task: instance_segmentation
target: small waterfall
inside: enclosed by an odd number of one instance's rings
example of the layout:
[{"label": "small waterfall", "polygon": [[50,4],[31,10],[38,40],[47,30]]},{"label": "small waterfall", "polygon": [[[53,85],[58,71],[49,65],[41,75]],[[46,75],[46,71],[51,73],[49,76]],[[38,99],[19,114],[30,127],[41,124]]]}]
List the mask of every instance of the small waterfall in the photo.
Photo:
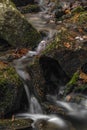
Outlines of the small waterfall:
[{"label": "small waterfall", "polygon": [[35,97],[36,96],[32,96],[30,100],[30,111],[29,112],[33,114],[43,113],[43,112],[40,105],[38,101]]},{"label": "small waterfall", "polygon": [[[38,113],[43,113],[40,105],[38,101],[34,95],[34,94],[30,92],[29,88],[33,86],[29,86],[31,85],[31,78],[29,74],[26,70],[27,65],[26,62],[28,63],[29,62],[29,58],[32,58],[33,55],[37,55],[39,53],[41,53],[39,52],[43,49],[40,49],[39,45],[37,48],[37,51],[29,51],[26,56],[23,57],[18,60],[15,60],[14,62],[16,70],[19,75],[22,79],[24,84],[24,88],[27,96],[28,104],[29,108],[28,109],[29,113],[35,114]],[[39,47],[39,51],[38,49]],[[40,44],[41,46],[41,43]]]},{"label": "small waterfall", "polygon": [[30,103],[30,97],[31,99],[30,94],[30,93],[27,85],[25,84],[24,83],[24,88],[27,96],[28,102],[28,107]]}]

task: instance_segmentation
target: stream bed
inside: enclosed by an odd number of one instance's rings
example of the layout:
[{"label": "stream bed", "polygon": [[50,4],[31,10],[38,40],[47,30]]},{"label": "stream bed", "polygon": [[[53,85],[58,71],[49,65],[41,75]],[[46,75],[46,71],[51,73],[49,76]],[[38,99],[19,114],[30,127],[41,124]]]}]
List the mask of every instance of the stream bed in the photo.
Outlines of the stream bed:
[{"label": "stream bed", "polygon": [[[58,106],[63,108],[65,113],[65,116],[61,116],[57,114],[52,114],[50,115],[44,112],[41,107],[38,101],[34,95],[32,95],[25,82],[24,84],[26,93],[27,95],[28,101],[29,99],[29,104],[30,108],[29,108],[28,112],[24,113],[20,113],[16,115],[16,118],[21,119],[31,119],[35,122],[32,123],[32,129],[39,130],[87,130],[87,111],[86,102],[82,104],[70,103],[64,101],[60,101],[57,99],[55,94],[53,99],[51,95],[49,95],[49,99],[53,101],[55,105],[56,103]],[[34,57],[32,56],[40,54],[43,49],[41,47],[45,46],[46,44],[45,45],[46,41],[49,45],[49,40],[51,41],[57,32],[59,30],[56,30],[57,24],[56,26],[54,18],[53,16],[52,18],[53,14],[49,14],[48,11],[50,9],[47,9],[48,6],[44,8],[43,5],[45,5],[44,1],[40,1],[41,8],[42,7],[43,7],[42,11],[36,14],[32,13],[33,14],[25,14],[25,16],[30,23],[32,23],[32,24],[37,30],[41,32],[41,31],[46,33],[46,35],[43,39],[39,44],[35,51],[31,51],[24,57],[23,57],[16,62],[16,69],[18,73],[22,78],[24,80],[28,79],[28,82],[30,82],[30,78],[29,73],[28,74],[25,70],[25,66],[21,63],[26,60],[29,62],[28,59],[30,57]],[[49,4],[51,5],[52,3]],[[51,8],[50,6],[48,7]],[[45,47],[44,48],[45,50]]]},{"label": "stream bed", "polygon": [[[49,11],[52,6],[54,6],[54,2],[49,2],[49,4],[45,3],[47,2],[43,0],[40,0],[38,4],[41,6],[41,12],[35,13],[31,13],[25,14],[26,19],[40,32],[42,33],[42,40],[35,49],[30,51],[24,56],[17,60],[14,60],[14,62],[15,68],[18,74],[21,78],[23,82],[26,95],[28,102],[28,109],[23,113],[16,113],[13,120],[19,120],[23,119],[28,121],[30,118],[30,122],[32,119],[30,126],[19,128],[15,129],[18,130],[87,130],[87,96],[85,101],[81,102],[81,104],[75,103],[74,102],[70,103],[65,101],[66,100],[62,101],[58,99],[58,95],[50,95],[52,94],[47,95],[48,101],[52,102],[55,106],[56,103],[56,106],[61,107],[64,113],[64,114],[53,113],[49,114],[44,110],[43,109],[37,97],[33,94],[31,87],[32,89],[31,77],[29,73],[30,72],[27,72],[26,68],[30,61],[32,59],[36,56],[40,55],[43,50],[45,50],[46,46],[51,42],[57,33],[58,31],[57,26],[58,28],[58,22],[57,24],[55,23],[54,12],[51,12]],[[54,75],[52,75],[53,77],[51,78],[54,78]],[[61,27],[63,26],[61,25],[60,25]],[[60,23],[62,22],[61,20]],[[4,130],[4,128],[2,129]],[[5,130],[7,130],[6,128]],[[28,122],[27,123],[28,125]]]}]

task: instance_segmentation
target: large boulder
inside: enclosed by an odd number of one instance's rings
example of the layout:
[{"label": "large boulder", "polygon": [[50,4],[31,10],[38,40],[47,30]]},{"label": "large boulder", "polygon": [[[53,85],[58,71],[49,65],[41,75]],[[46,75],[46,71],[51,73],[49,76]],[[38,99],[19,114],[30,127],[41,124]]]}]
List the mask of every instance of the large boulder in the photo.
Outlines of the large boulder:
[{"label": "large boulder", "polygon": [[36,31],[37,30],[33,28],[31,24],[29,24],[29,23],[21,13],[15,8],[14,4],[9,1],[6,2],[5,0],[4,2],[0,2],[0,39],[3,39],[7,41],[9,45],[10,44],[13,47],[21,47],[21,46],[25,47],[23,46],[27,47],[25,46],[31,47],[35,47],[36,45],[40,40],[40,34]]},{"label": "large boulder", "polygon": [[13,66],[5,62],[0,61],[0,118],[4,118],[2,117],[7,114],[15,111],[19,109],[20,107],[20,103],[22,95],[23,90],[23,86],[22,82],[16,72],[14,68],[15,67],[11,67]]}]

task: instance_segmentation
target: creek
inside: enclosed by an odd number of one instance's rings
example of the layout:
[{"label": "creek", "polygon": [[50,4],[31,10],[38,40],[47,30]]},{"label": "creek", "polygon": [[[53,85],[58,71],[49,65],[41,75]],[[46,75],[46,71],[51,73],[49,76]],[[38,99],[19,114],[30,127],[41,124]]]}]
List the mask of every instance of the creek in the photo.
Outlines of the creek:
[{"label": "creek", "polygon": [[[38,4],[39,4],[41,8],[41,12],[35,13],[30,14],[30,13],[25,15],[25,16],[32,25],[39,31],[45,32],[46,36],[44,36],[42,41],[40,42],[35,50],[31,51],[29,51],[26,55],[19,59],[15,61],[15,67],[17,71],[17,72],[22,79],[24,84],[24,86],[26,93],[28,101],[28,108],[26,112],[24,113],[19,113],[14,116],[17,118],[22,118],[26,119],[30,118],[34,120],[34,122],[31,129],[43,130],[87,130],[87,101],[80,103],[82,104],[73,103],[69,103],[64,101],[60,101],[57,99],[57,95],[53,95],[53,96],[49,94],[48,96],[48,100],[53,102],[55,104],[62,107],[66,113],[66,115],[62,117],[57,114],[58,115],[53,114],[49,115],[45,112],[43,110],[37,98],[31,89],[32,88],[31,77],[29,74],[29,72],[27,72],[25,68],[26,68],[27,64],[29,64],[30,59],[37,55],[38,56],[46,47],[56,34],[57,33],[56,26],[54,18],[54,12],[50,12],[50,9],[54,6],[54,2],[50,2],[48,3],[44,0],[39,0]],[[42,126],[40,126],[41,124],[42,122]],[[48,125],[49,124],[51,125]]]}]

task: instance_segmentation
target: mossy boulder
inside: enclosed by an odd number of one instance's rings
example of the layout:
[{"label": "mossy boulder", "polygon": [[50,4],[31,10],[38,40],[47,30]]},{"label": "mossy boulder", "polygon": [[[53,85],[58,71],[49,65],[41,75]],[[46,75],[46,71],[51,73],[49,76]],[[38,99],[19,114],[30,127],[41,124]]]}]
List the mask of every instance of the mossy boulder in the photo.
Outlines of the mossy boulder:
[{"label": "mossy boulder", "polygon": [[66,84],[66,87],[64,91],[64,96],[68,96],[67,95],[72,93],[77,94],[81,94],[86,95],[87,93],[87,74],[86,74],[80,70],[80,71],[75,72],[72,77],[70,81]]},{"label": "mossy boulder", "polygon": [[0,61],[0,115],[1,117],[3,112],[3,116],[4,115],[8,113],[14,112],[14,111],[19,109],[20,107],[20,102],[22,94],[23,86],[22,82],[16,72],[14,68],[15,67],[13,67],[7,63]]},{"label": "mossy boulder", "polygon": [[6,40],[8,43],[9,44],[13,47],[21,47],[21,46],[25,47],[23,46],[27,47],[25,46],[31,47],[35,47],[38,43],[40,40],[40,36],[39,32],[36,31],[36,28],[35,30],[31,24],[29,24],[29,23],[21,13],[17,10],[12,2],[8,1],[9,2],[3,1],[5,2],[0,2],[0,6],[1,4],[0,9],[0,38]]}]

